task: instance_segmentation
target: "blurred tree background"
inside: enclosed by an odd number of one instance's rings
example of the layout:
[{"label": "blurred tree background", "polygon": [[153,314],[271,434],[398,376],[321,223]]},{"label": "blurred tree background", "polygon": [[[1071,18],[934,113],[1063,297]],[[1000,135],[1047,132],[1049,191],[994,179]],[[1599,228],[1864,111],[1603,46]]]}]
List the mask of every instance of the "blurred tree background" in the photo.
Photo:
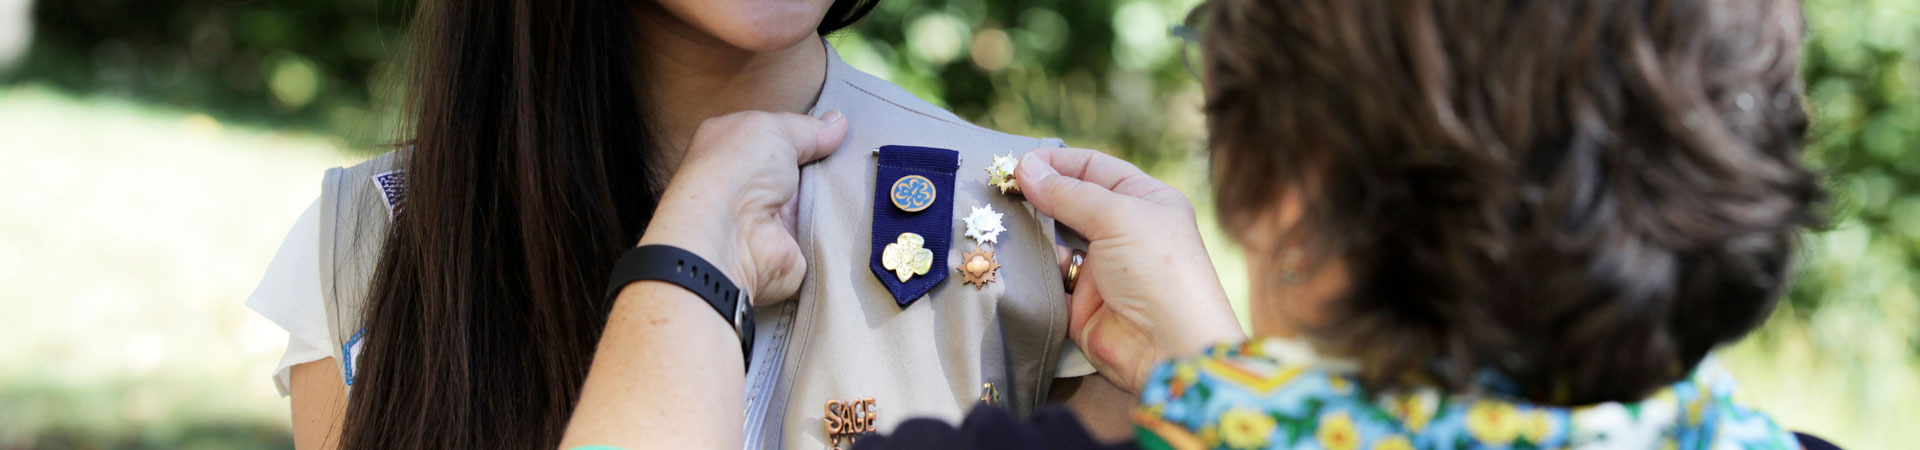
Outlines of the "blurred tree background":
[{"label": "blurred tree background", "polygon": [[0,83],[34,82],[67,92],[120,96],[137,101],[208,114],[228,123],[270,128],[302,128],[332,134],[363,137],[374,95],[387,85],[378,69],[401,48],[414,5],[411,1],[361,0],[278,2],[240,2],[224,0],[147,1],[141,0],[38,1],[33,12],[34,37],[29,52]]},{"label": "blurred tree background", "polygon": [[[8,55],[6,30],[0,29],[0,136],[0,175],[37,173],[64,164],[91,165],[91,159],[51,160],[67,151],[85,158],[121,158],[147,148],[93,152],[61,148],[69,135],[106,133],[118,143],[217,136],[206,146],[330,166],[366,157],[396,138],[385,120],[396,96],[390,61],[403,47],[414,2],[398,0],[239,2],[224,0],[0,0],[0,28],[24,16],[25,50]],[[1758,335],[1721,353],[1745,382],[1745,395],[1795,428],[1817,432],[1855,449],[1907,446],[1920,418],[1920,264],[1920,0],[1806,0],[1809,33],[1804,51],[1806,86],[1817,122],[1807,159],[1826,171],[1833,195],[1830,226],[1810,234],[1790,298]],[[1198,82],[1182,67],[1179,42],[1167,35],[1195,0],[1010,1],[887,0],[863,23],[830,39],[851,63],[990,128],[1021,134],[1063,137],[1070,145],[1102,149],[1132,159],[1206,204]],[[74,352],[73,346],[31,335],[28,315],[0,315],[0,339],[26,349],[0,350],[0,448],[286,447],[284,403],[272,403],[271,388],[242,397],[184,369],[176,382],[154,384],[128,374],[66,383],[40,359]],[[240,293],[196,301],[238,307],[292,215],[243,225],[266,230],[265,247],[243,249],[250,259],[231,267]],[[256,344],[278,330],[256,324],[205,345],[236,342],[264,353],[231,370],[244,383],[267,384],[259,359],[277,357],[277,342]],[[29,281],[23,261],[41,254],[32,245],[0,242],[0,287]],[[0,219],[7,241],[54,232],[28,226],[24,207]],[[0,308],[42,303],[19,289],[0,288]],[[1239,257],[1210,229],[1217,265],[1233,267]],[[309,197],[320,172],[303,167],[287,176]],[[1222,270],[1237,301],[1245,298],[1236,270]],[[153,392],[190,392],[192,399],[152,400]],[[101,362],[94,372],[118,372],[124,363]],[[106,333],[79,335],[111,341],[121,336]],[[190,314],[173,327],[196,327]]]}]

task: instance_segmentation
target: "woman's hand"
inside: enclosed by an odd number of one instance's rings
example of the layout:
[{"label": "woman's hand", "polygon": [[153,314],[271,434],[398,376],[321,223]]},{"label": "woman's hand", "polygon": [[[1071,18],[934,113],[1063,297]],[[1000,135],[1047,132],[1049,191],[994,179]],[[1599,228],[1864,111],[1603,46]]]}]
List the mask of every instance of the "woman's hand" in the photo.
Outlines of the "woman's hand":
[{"label": "woman's hand", "polygon": [[1090,242],[1071,296],[1070,335],[1100,372],[1122,388],[1136,393],[1152,366],[1161,359],[1192,353],[1216,342],[1245,339],[1232,312],[1200,237],[1193,208],[1183,194],[1126,162],[1097,151],[1068,148],[1038,148],[1024,156],[1015,175],[1024,194],[1037,210],[1085,236]]},{"label": "woman's hand", "polygon": [[697,128],[685,156],[671,180],[639,245],[664,244],[685,248],[717,265],[760,306],[794,296],[807,268],[795,238],[796,197],[799,180],[798,167],[832,153],[839,146],[849,127],[842,114],[834,111],[817,118],[787,113],[743,112],[708,119]]},{"label": "woman's hand", "polygon": [[[646,280],[625,286],[613,307],[560,448],[608,443],[625,448],[740,448],[744,398],[744,364],[736,334],[698,296],[678,286]],[[793,233],[794,200],[799,184],[799,166],[825,156],[837,148],[849,128],[845,118],[833,111],[819,119],[793,114],[746,112],[709,119],[698,128],[686,155],[663,196],[641,244],[665,244],[684,248],[715,264],[759,302],[779,301],[793,295],[806,269]]]}]

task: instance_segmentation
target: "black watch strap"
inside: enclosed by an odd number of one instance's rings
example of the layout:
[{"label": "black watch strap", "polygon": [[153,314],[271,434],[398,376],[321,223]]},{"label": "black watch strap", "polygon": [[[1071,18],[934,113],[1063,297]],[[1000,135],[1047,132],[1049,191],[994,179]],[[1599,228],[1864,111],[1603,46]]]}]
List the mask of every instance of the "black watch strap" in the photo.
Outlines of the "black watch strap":
[{"label": "black watch strap", "polygon": [[651,280],[671,283],[686,289],[702,298],[733,327],[741,341],[742,355],[750,364],[754,325],[751,303],[747,294],[739,289],[722,271],[694,253],[675,247],[663,245],[645,245],[627,251],[614,266],[605,296],[609,303],[630,283]]}]

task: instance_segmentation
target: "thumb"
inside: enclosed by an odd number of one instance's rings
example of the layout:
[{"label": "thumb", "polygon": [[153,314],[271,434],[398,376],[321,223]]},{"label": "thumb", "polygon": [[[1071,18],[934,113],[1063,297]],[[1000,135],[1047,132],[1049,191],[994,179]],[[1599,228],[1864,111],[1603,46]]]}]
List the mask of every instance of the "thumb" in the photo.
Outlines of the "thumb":
[{"label": "thumb", "polygon": [[788,122],[788,136],[797,151],[797,165],[804,165],[825,157],[838,149],[849,131],[850,126],[844,115],[837,110],[829,111],[817,118],[802,116],[793,117]]},{"label": "thumb", "polygon": [[840,146],[848,132],[849,126],[845,116],[837,111],[830,111],[817,118],[801,114],[752,111],[742,111],[708,120],[695,135],[708,131],[709,123],[718,123],[711,132],[717,135],[752,136],[774,139],[763,144],[774,145],[766,150],[790,148],[794,150],[796,165],[803,165],[830,155]]},{"label": "thumb", "polygon": [[1035,151],[1023,156],[1015,175],[1022,193],[1036,210],[1093,240],[1112,237],[1114,222],[1122,219],[1116,214],[1129,199],[1102,186],[1059,173],[1048,159]]}]

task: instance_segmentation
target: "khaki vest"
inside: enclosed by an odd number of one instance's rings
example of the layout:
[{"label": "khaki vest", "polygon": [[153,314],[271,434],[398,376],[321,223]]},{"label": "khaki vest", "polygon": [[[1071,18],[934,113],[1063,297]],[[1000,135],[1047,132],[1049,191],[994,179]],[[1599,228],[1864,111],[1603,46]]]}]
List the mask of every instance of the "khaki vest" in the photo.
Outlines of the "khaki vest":
[{"label": "khaki vest", "polygon": [[[1068,310],[1054,252],[1054,224],[1022,201],[987,185],[985,168],[995,154],[1020,154],[1039,146],[1061,146],[1059,140],[1018,137],[979,128],[884,81],[850,68],[828,47],[828,75],[813,114],[837,109],[848,117],[852,129],[839,151],[802,169],[798,237],[809,268],[797,299],[758,309],[754,350],[747,380],[746,448],[825,448],[830,444],[823,422],[827,402],[874,399],[878,429],[884,433],[908,417],[932,417],[957,422],[981,396],[983,384],[993,383],[1004,405],[1025,416],[1045,401],[1066,336]],[[945,255],[950,272],[974,244],[959,222],[974,206],[991,205],[1007,227],[994,247],[1000,268],[995,281],[976,290],[955,271],[923,298],[901,308],[868,267],[877,159],[871,150],[886,145],[912,145],[958,150],[962,158],[953,189],[952,244]],[[374,177],[400,168],[394,153],[352,167],[331,169],[326,174],[320,208],[321,278],[337,360],[359,328],[365,299],[389,223],[388,203],[398,195],[382,188]]]}]

